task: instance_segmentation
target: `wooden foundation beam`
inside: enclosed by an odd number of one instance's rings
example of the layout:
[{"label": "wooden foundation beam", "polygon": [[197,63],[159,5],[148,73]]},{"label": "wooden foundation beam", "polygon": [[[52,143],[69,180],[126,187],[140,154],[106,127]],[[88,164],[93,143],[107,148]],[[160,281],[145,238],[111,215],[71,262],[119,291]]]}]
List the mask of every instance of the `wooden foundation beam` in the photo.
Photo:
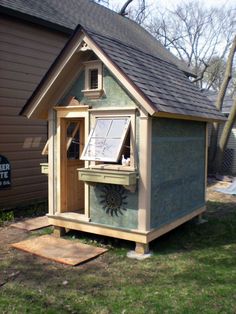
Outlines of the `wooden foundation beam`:
[{"label": "wooden foundation beam", "polygon": [[[75,230],[106,236],[132,241],[136,243],[136,247],[135,251],[146,252],[148,247],[148,243],[182,224],[197,216],[199,216],[207,209],[204,207],[202,207],[189,214],[159,228],[151,230],[150,232],[146,231],[142,232],[138,230],[126,230],[93,223],[73,218],[69,218],[61,214],[60,216],[56,215],[47,215],[49,219],[49,223],[55,226],[54,234],[60,234],[57,236],[63,236],[63,232],[67,229]],[[145,254],[144,252],[139,254]]]}]

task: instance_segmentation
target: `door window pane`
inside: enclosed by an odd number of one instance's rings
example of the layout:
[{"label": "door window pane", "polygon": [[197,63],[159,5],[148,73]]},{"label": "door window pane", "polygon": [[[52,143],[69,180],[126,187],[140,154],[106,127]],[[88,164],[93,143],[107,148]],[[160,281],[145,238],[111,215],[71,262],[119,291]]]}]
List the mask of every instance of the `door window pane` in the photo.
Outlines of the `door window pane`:
[{"label": "door window pane", "polygon": [[67,158],[71,160],[74,159],[79,159],[80,155],[80,137],[79,122],[71,122],[67,128]]}]

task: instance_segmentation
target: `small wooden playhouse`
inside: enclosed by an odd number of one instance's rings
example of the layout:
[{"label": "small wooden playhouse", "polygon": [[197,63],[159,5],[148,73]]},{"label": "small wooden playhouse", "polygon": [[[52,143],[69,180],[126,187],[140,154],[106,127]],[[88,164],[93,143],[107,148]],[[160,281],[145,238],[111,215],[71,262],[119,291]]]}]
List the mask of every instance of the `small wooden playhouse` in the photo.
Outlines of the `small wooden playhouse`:
[{"label": "small wooden playhouse", "polygon": [[147,252],[149,242],[181,224],[205,212],[206,161],[207,157],[207,121],[222,121],[223,115],[216,110],[190,81],[185,73],[173,63],[144,50],[106,35],[78,26],[73,35],[25,106],[22,113],[28,117],[48,120],[48,164],[42,165],[42,171],[48,173],[49,195],[49,219],[57,231],[72,229],[134,241],[138,252]]}]

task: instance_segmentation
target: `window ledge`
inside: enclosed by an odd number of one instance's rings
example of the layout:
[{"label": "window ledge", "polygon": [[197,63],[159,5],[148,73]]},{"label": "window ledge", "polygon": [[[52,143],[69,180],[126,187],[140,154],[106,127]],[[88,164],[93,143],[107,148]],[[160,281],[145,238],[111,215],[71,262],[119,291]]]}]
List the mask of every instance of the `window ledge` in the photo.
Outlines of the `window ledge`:
[{"label": "window ledge", "polygon": [[104,90],[102,89],[86,89],[88,90],[83,90],[81,91],[85,94],[83,95],[90,99],[97,99],[102,98],[100,97],[104,94]]},{"label": "window ledge", "polygon": [[123,171],[115,170],[99,169],[79,168],[81,169],[76,169],[78,170],[78,174],[79,180],[81,180],[87,182],[97,183],[114,184],[128,186],[132,186],[136,184],[137,176],[137,172],[135,171]]},{"label": "window ledge", "polygon": [[130,166],[125,166],[120,164],[114,165],[116,164],[98,164],[96,165],[90,165],[89,168],[92,169],[109,170],[125,171],[132,172],[137,170],[134,167]]}]

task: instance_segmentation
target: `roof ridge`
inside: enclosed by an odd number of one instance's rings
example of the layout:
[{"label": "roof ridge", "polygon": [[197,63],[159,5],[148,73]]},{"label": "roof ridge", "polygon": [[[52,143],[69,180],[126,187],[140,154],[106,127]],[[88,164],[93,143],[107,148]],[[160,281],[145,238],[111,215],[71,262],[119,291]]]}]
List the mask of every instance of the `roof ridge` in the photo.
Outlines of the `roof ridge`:
[{"label": "roof ridge", "polygon": [[91,33],[98,36],[103,37],[118,43],[121,45],[129,48],[142,53],[153,58],[157,60],[168,64],[172,66],[173,66],[178,69],[182,72],[184,72],[184,70],[179,69],[178,66],[170,61],[164,60],[161,58],[153,55],[140,49],[141,48],[137,48],[131,45],[126,44],[121,41],[117,39],[115,39],[109,36],[102,35],[101,33],[95,32],[91,30],[88,28],[83,27],[83,25],[81,25],[82,29],[86,30],[84,31],[90,33]]}]

